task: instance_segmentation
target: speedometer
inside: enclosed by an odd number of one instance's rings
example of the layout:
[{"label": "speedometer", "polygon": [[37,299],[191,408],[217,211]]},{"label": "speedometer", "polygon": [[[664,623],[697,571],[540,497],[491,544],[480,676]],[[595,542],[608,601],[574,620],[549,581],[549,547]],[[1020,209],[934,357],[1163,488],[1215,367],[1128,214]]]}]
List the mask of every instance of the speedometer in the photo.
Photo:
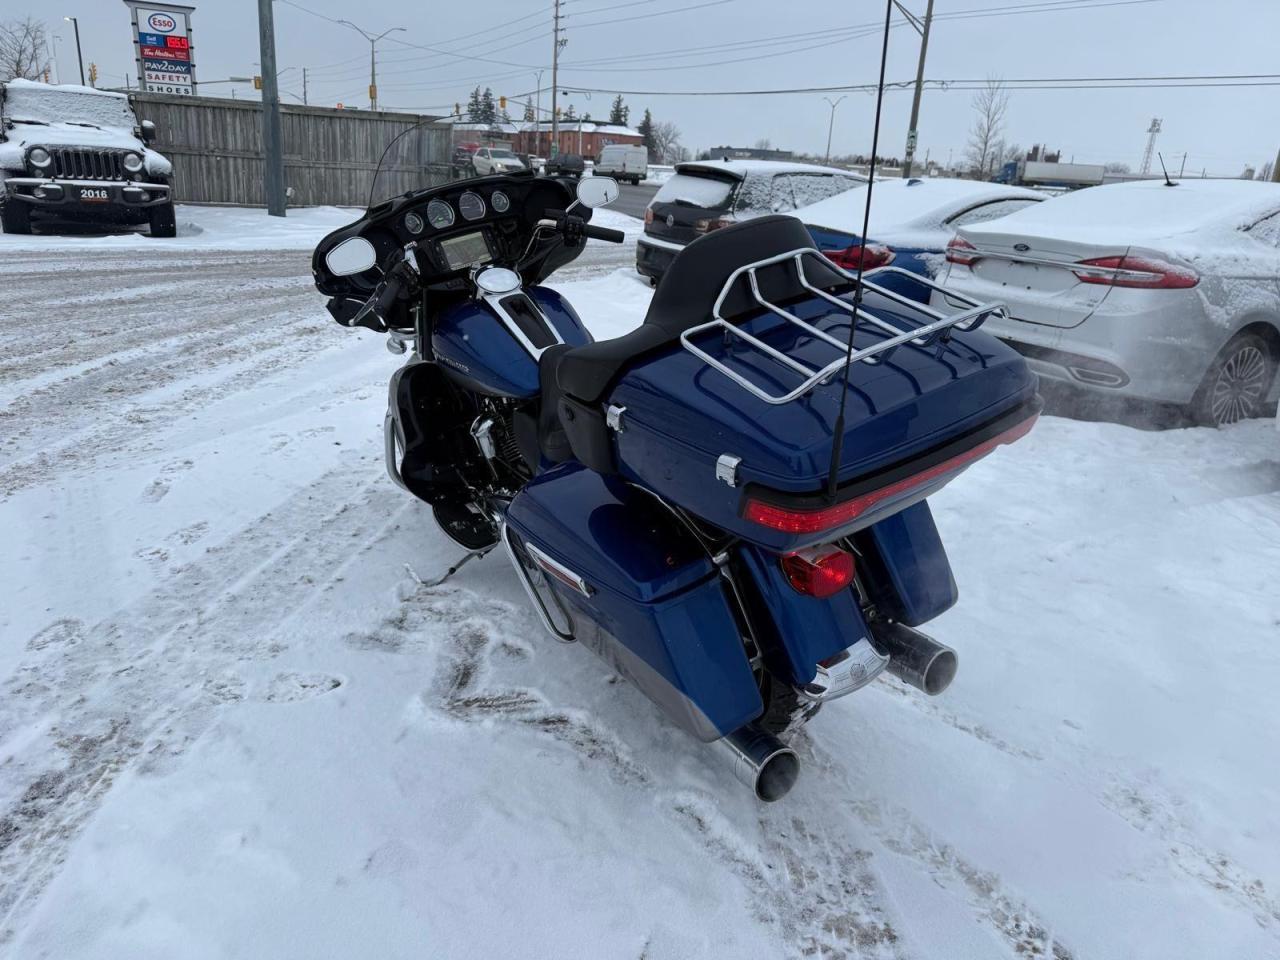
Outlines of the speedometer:
[{"label": "speedometer", "polygon": [[459,210],[464,218],[474,221],[484,217],[486,208],[484,201],[478,194],[468,191],[459,198]]},{"label": "speedometer", "polygon": [[435,229],[444,229],[454,224],[455,217],[453,208],[446,201],[435,199],[429,203],[427,210],[428,220]]},{"label": "speedometer", "polygon": [[415,236],[421,234],[425,227],[424,221],[420,215],[415,212],[408,212],[404,218],[404,223],[405,229]]},{"label": "speedometer", "polygon": [[501,191],[496,191],[490,196],[490,201],[493,208],[497,213],[503,213],[507,212],[510,206],[510,201],[506,194]]}]

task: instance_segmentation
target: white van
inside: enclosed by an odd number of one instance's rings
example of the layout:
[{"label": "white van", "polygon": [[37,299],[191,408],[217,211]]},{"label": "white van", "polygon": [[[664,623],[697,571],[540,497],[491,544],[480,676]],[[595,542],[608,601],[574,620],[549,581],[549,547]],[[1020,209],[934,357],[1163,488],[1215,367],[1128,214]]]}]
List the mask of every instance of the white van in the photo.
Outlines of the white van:
[{"label": "white van", "polygon": [[635,184],[647,178],[648,164],[646,147],[642,145],[615,144],[604,146],[594,165],[594,173],[603,176],[610,176],[620,181],[628,181]]}]

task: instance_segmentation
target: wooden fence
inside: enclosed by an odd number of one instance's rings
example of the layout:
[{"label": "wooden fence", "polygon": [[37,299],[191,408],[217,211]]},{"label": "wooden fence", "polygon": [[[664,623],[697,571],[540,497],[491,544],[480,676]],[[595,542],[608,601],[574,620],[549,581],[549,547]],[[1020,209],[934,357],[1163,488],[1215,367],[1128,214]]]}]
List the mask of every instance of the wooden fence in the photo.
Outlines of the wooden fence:
[{"label": "wooden fence", "polygon": [[[139,120],[153,120],[158,132],[154,146],[174,163],[174,198],[181,201],[264,206],[261,103],[256,101],[137,93],[132,96]],[[366,205],[374,173],[384,149],[398,135],[431,118],[397,113],[281,105],[286,185],[293,190],[290,205]],[[392,151],[379,174],[376,194],[379,199],[448,180],[452,133],[447,125],[429,124],[405,136]]]}]

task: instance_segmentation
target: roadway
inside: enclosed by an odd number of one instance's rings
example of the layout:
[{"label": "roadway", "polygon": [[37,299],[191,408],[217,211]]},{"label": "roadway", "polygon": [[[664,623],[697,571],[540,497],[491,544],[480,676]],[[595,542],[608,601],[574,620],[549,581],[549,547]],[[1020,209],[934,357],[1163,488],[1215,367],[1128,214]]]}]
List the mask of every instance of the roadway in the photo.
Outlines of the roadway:
[{"label": "roadway", "polygon": [[645,209],[658,190],[658,186],[646,184],[634,185],[620,183],[620,197],[610,205],[609,209],[643,220]]}]

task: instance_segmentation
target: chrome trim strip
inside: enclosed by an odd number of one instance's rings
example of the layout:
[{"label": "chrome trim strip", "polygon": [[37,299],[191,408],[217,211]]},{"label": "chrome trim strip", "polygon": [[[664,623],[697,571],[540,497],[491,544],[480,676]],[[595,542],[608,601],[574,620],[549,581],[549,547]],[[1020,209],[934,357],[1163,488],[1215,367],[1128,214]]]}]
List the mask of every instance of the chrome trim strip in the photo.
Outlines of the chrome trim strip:
[{"label": "chrome trim strip", "polygon": [[[553,623],[540,595],[534,586],[529,574],[517,555],[509,526],[504,521],[501,526],[500,535],[509,558],[544,628],[561,642],[576,642],[576,636],[571,632],[560,631]],[[564,617],[569,630],[572,630],[572,620],[552,591],[552,598]]]},{"label": "chrome trim strip", "polygon": [[877,651],[868,638],[864,637],[828,661],[826,666],[819,664],[814,679],[807,684],[794,688],[801,698],[814,703],[821,703],[840,698],[857,691],[871,682],[889,666],[890,657]]},{"label": "chrome trim strip", "polygon": [[594,591],[582,577],[566,566],[556,561],[532,544],[526,542],[524,546],[538,565],[564,583],[574,589],[585,597],[590,597]]},{"label": "chrome trim strip", "polygon": [[498,294],[484,294],[482,299],[494,312],[507,330],[517,341],[536,361],[548,347],[535,347],[500,302],[504,298],[516,295],[524,295],[545,325],[557,344],[564,344],[565,342],[557,328],[541,310],[535,301],[521,290]]}]

